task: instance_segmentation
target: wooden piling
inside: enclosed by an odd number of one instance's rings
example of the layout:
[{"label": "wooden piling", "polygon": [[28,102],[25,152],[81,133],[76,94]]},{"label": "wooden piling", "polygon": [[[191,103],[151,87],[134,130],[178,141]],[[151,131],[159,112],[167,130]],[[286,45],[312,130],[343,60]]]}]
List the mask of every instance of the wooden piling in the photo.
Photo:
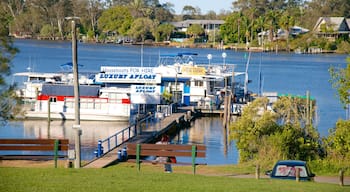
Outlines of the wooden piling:
[{"label": "wooden piling", "polygon": [[296,168],[295,172],[296,170],[296,182],[299,182],[300,180],[300,169],[298,168]]},{"label": "wooden piling", "polygon": [[258,164],[257,163],[256,168],[255,175],[256,179],[260,179],[260,165]]},{"label": "wooden piling", "polygon": [[342,168],[339,172],[339,184],[340,186],[344,186],[344,171]]}]

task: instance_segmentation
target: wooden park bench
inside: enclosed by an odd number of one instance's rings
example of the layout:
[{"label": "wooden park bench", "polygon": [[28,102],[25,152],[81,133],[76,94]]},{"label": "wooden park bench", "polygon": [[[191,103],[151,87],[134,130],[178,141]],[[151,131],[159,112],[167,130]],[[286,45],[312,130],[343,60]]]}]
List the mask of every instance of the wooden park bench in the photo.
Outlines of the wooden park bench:
[{"label": "wooden park bench", "polygon": [[22,153],[24,152],[18,153],[19,152],[3,155],[0,154],[0,160],[50,160],[54,159],[55,163],[55,167],[57,167],[57,162],[58,158],[68,158],[69,140],[67,139],[0,139],[0,151],[35,151],[38,153],[32,154],[33,153],[28,154]]},{"label": "wooden park bench", "polygon": [[[165,164],[188,165],[192,165],[193,170],[193,174],[196,174],[196,165],[207,165],[204,163],[197,163],[196,158],[206,158],[206,146],[202,145],[189,145],[167,144],[145,144],[127,143],[127,149],[128,161],[136,161],[137,166],[140,171],[140,163]],[[148,156],[171,157],[191,157],[191,162],[168,162],[164,163],[141,159]]]}]

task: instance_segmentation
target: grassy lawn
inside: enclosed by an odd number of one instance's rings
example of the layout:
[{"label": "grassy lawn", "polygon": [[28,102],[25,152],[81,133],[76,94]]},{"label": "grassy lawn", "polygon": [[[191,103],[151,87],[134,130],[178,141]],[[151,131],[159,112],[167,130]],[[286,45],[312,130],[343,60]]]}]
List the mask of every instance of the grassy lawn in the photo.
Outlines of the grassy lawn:
[{"label": "grassy lawn", "polygon": [[252,170],[240,169],[235,170],[232,166],[210,166],[198,167],[197,175],[191,175],[191,167],[180,167],[174,166],[174,173],[162,173],[163,168],[159,165],[142,165],[141,172],[138,172],[134,164],[126,163],[121,164],[102,169],[73,169],[59,168],[55,169],[50,167],[36,168],[26,168],[0,167],[0,192],[11,191],[22,192],[26,191],[30,192],[41,191],[49,192],[50,191],[62,191],[67,192],[72,191],[76,192],[117,191],[168,191],[179,191],[183,192],[188,191],[247,191],[251,192],[258,191],[291,191],[304,192],[315,191],[319,192],[326,191],[350,191],[350,187],[343,187],[333,184],[328,184],[309,182],[301,182],[277,180],[263,179],[258,180],[254,179],[233,178],[229,176],[235,173],[247,173]]}]

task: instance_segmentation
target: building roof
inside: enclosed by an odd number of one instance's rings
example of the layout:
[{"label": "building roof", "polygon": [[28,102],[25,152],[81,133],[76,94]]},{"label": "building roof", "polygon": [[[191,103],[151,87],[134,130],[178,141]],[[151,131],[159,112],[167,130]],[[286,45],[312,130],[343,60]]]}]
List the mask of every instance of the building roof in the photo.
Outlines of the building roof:
[{"label": "building roof", "polygon": [[188,27],[191,25],[196,24],[203,25],[214,24],[219,25],[224,24],[225,21],[223,20],[186,20],[184,21],[176,22],[172,22],[170,23],[174,25],[174,26],[178,28],[185,27],[187,28]]},{"label": "building roof", "polygon": [[313,30],[316,32],[323,32],[321,27],[324,23],[326,26],[327,30],[335,32],[342,33],[347,32],[345,33],[350,33],[349,22],[347,22],[347,19],[343,17],[320,17],[316,23],[316,24]]}]

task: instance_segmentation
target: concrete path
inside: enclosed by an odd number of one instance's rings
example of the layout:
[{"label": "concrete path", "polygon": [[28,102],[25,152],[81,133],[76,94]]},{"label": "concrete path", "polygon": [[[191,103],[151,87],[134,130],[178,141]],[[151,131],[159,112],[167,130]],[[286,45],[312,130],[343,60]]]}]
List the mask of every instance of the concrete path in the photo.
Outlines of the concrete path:
[{"label": "concrete path", "polygon": [[[318,183],[324,183],[339,184],[339,177],[333,176],[316,176],[314,181]],[[226,176],[237,178],[255,178],[255,175],[251,174],[241,174],[239,175],[228,175]],[[350,176],[346,177],[344,177],[344,186],[350,186]],[[269,177],[264,175],[260,177],[263,178],[269,178]]]}]

